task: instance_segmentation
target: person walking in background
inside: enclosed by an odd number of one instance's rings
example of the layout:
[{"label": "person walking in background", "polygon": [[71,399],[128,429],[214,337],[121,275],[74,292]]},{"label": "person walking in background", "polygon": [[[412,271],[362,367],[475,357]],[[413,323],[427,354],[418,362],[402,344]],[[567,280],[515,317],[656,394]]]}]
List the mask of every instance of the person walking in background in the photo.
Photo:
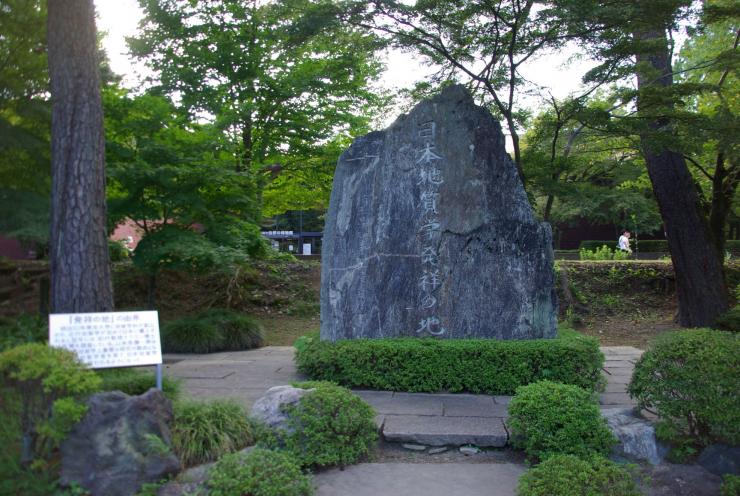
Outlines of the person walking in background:
[{"label": "person walking in background", "polygon": [[618,249],[619,249],[632,255],[632,250],[629,243],[630,233],[627,229],[622,231],[622,235],[619,237],[618,244]]}]

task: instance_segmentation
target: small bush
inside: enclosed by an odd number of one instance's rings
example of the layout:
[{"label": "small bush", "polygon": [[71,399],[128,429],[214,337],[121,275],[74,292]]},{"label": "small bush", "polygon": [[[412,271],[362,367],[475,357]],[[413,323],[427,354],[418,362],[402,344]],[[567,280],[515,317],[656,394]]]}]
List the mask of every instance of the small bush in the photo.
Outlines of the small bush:
[{"label": "small bush", "polygon": [[740,496],[740,476],[729,474],[723,475],[723,481],[721,487],[721,496]]},{"label": "small bush", "polygon": [[511,395],[519,386],[545,379],[578,385],[588,389],[596,389],[600,384],[603,359],[597,340],[563,328],[556,339],[514,340],[480,339],[452,340],[405,338],[344,340],[333,343],[320,340],[318,334],[308,335],[297,343],[296,362],[299,370],[312,379],[331,381],[348,387],[411,392],[464,392]]},{"label": "small bush", "polygon": [[630,253],[617,249],[614,250],[605,245],[604,245],[592,251],[582,248],[579,251],[580,260],[625,260],[629,259]]},{"label": "small bush", "polygon": [[327,382],[305,382],[294,386],[316,389],[301,398],[300,402],[292,405],[287,405],[285,411],[288,417],[287,430],[274,433],[276,437],[269,441],[285,449],[295,456],[301,465],[310,467],[345,466],[356,462],[369,453],[377,438],[377,427],[374,421],[375,412],[367,403],[347,389]]},{"label": "small bush", "polygon": [[587,459],[581,459],[573,455],[561,455],[552,456],[537,466],[529,470],[520,477],[517,492],[518,496],[637,496],[641,494],[632,476],[629,471],[613,462],[601,457],[595,457]]},{"label": "small bush", "polygon": [[42,343],[47,341],[48,337],[48,319],[37,314],[24,314],[13,318],[0,318],[0,351],[8,349],[26,343]]},{"label": "small bush", "polygon": [[165,325],[162,334],[163,348],[164,352],[187,353],[207,353],[221,351],[234,351],[250,349],[262,346],[263,342],[263,332],[261,326],[249,316],[228,309],[211,309],[193,316],[183,318]]},{"label": "small bush", "polygon": [[224,455],[235,452],[254,443],[254,438],[250,422],[245,411],[242,406],[233,401],[197,402],[191,401],[175,403],[175,418],[172,430],[172,439],[173,449],[185,466],[190,466],[209,462],[219,458]]},{"label": "small bush", "polygon": [[717,440],[734,444],[740,444],[740,377],[740,338],[737,334],[709,329],[696,329],[677,331],[663,334],[656,339],[651,347],[637,362],[628,390],[631,396],[637,400],[639,407],[649,409],[657,413],[665,427],[661,432],[673,432],[676,438],[688,436],[702,446]]},{"label": "small bush", "polygon": [[601,414],[595,394],[573,385],[567,385],[545,381],[517,388],[516,394],[509,404],[509,413],[508,426],[510,427],[513,447],[524,449],[528,456],[543,459],[554,454],[563,453],[586,457],[596,454],[607,455],[616,441]]},{"label": "small bush", "polygon": [[118,241],[108,240],[108,248],[110,260],[112,262],[119,262],[129,258],[130,255],[128,250],[122,241]]},{"label": "small bush", "polygon": [[46,461],[71,429],[82,417],[87,409],[82,399],[99,388],[100,379],[80,362],[74,353],[42,344],[33,343],[18,346],[0,353],[0,376],[3,386],[17,395],[22,406],[21,425],[24,449],[20,459],[25,463],[35,461],[40,467]]},{"label": "small bush", "polygon": [[261,496],[310,496],[314,494],[310,476],[303,474],[295,459],[288,454],[284,453],[257,448],[246,454],[241,453],[228,455],[219,460],[209,473],[208,486],[210,496],[233,496],[238,495]]},{"label": "small bush", "polygon": [[[96,372],[102,381],[100,389],[103,391],[120,391],[130,395],[141,395],[156,385],[156,380],[153,372],[144,372],[129,368],[98,369]],[[163,392],[170,400],[175,401],[179,397],[181,385],[179,380],[163,376],[162,386]]]},{"label": "small bush", "polygon": [[716,327],[722,330],[734,332],[740,332],[740,304],[731,309],[727,312],[719,316],[716,321]]},{"label": "small bush", "polygon": [[611,247],[617,247],[617,240],[616,238],[613,240],[584,240],[580,242],[579,246],[579,250],[583,250],[594,251],[604,246]]}]

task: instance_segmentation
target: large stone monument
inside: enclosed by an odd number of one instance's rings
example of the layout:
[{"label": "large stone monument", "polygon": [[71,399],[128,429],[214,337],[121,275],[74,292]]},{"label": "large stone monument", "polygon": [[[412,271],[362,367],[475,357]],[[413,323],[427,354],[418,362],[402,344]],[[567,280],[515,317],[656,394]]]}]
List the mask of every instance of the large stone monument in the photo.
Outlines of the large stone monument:
[{"label": "large stone monument", "polygon": [[553,257],[550,226],[536,221],[514,164],[506,152],[501,127],[488,111],[475,105],[469,93],[461,86],[451,86],[435,97],[421,103],[385,130],[357,138],[338,161],[322,245],[321,336],[323,340],[409,336],[419,337],[524,339],[554,337],[556,330],[556,295],[554,289]]}]

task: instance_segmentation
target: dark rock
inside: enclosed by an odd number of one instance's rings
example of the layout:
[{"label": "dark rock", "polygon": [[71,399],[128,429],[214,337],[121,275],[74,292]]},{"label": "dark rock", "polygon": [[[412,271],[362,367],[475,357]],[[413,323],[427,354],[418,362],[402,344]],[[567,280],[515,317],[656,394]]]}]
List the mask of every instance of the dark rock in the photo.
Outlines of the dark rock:
[{"label": "dark rock", "polygon": [[506,152],[501,128],[488,111],[476,105],[462,86],[451,86],[436,97],[421,103],[408,115],[401,117],[388,129],[358,138],[338,160],[322,249],[321,336],[324,340],[405,336],[436,336],[444,338],[490,338],[509,339],[554,337],[556,329],[556,304],[550,226],[536,221],[514,165]]},{"label": "dark rock", "polygon": [[646,473],[648,479],[645,494],[649,496],[715,496],[719,494],[721,483],[721,478],[710,473],[698,465],[677,465],[665,463],[654,467]]},{"label": "dark rock", "polygon": [[97,394],[90,398],[86,415],[61,446],[61,484],[66,485],[77,484],[89,491],[92,496],[122,496],[136,494],[144,483],[158,482],[180,470],[179,460],[170,449],[171,443],[169,426],[173,418],[172,403],[158,390],[153,389],[140,396],[129,396],[121,392],[109,392]]},{"label": "dark rock", "polygon": [[727,474],[740,475],[740,446],[732,446],[724,444],[713,444],[704,449],[696,462],[712,473],[721,476]]}]

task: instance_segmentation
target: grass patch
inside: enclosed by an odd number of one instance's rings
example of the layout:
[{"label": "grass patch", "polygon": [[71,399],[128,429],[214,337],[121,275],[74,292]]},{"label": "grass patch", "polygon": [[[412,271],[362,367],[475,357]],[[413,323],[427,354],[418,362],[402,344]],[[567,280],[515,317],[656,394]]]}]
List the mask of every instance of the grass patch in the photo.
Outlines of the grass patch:
[{"label": "grass patch", "polygon": [[514,394],[517,387],[541,380],[550,380],[596,390],[602,383],[601,368],[604,360],[597,341],[568,329],[561,329],[556,339],[514,340],[480,339],[450,340],[407,338],[345,340],[334,343],[321,341],[317,333],[303,339],[296,355],[298,370],[313,379],[331,381],[348,387],[411,392],[465,392],[506,395]]},{"label": "grass patch", "polygon": [[[101,391],[120,391],[130,395],[139,395],[143,394],[156,385],[155,374],[151,372],[140,371],[132,368],[115,368],[111,369],[102,369],[96,371],[97,375],[102,378]],[[179,397],[181,389],[181,384],[179,380],[163,376],[162,386],[163,392],[170,400],[174,401]]]}]

